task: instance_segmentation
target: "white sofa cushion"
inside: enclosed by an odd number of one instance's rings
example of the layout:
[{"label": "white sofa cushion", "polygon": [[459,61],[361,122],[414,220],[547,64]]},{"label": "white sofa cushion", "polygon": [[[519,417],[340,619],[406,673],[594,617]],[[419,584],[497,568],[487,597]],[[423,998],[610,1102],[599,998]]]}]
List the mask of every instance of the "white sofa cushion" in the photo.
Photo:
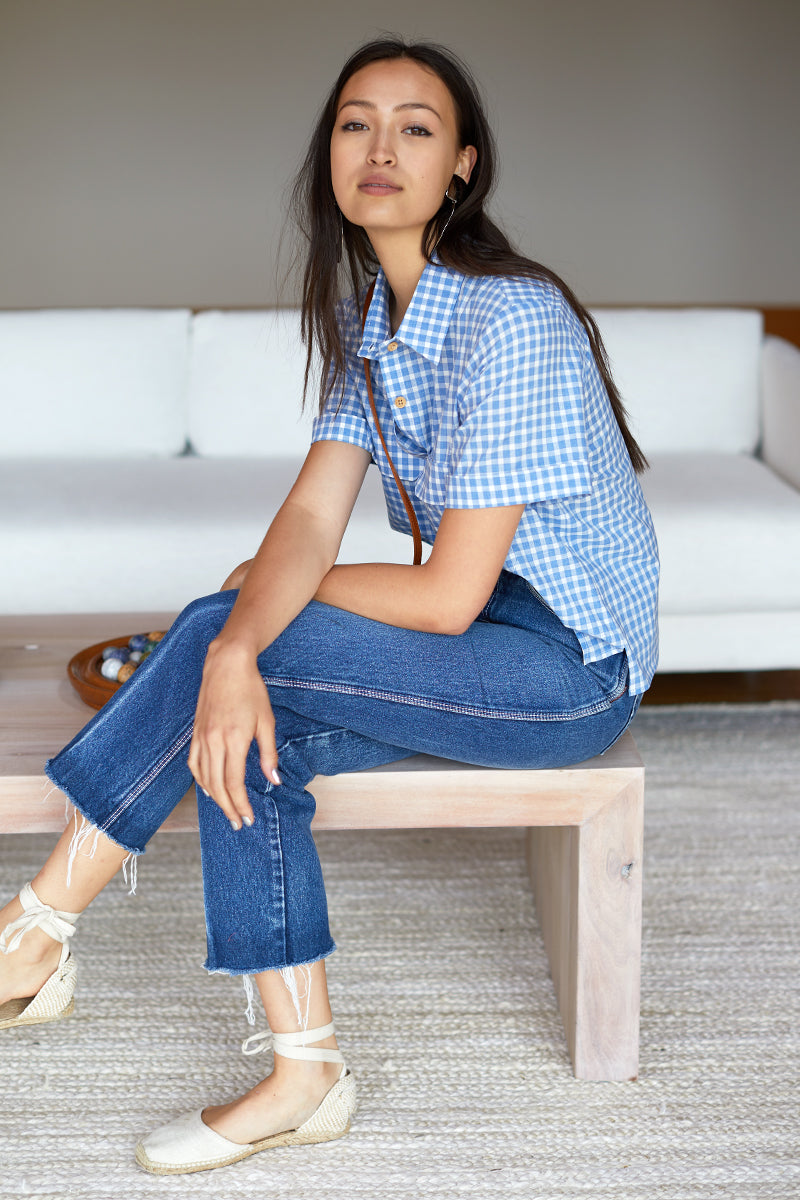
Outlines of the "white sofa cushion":
[{"label": "white sofa cushion", "polygon": [[661,560],[660,610],[662,614],[712,614],[796,610],[800,609],[800,493],[780,479],[761,462],[745,455],[652,455],[650,469],[640,479],[653,516]]},{"label": "white sofa cushion", "polygon": [[164,455],[179,454],[185,443],[185,398],[190,314],[188,310],[45,310],[0,313],[0,407],[3,413],[2,456],[88,457]]},{"label": "white sofa cushion", "polygon": [[298,310],[269,311],[230,312],[210,311],[197,314],[194,318],[188,396],[188,431],[190,443],[198,454],[209,457],[304,455],[310,443],[311,422],[315,401],[313,384],[309,389],[309,404],[301,414],[305,353],[300,336],[300,322]]},{"label": "white sofa cushion", "polygon": [[659,672],[754,671],[800,669],[800,610],[780,611],[768,610],[744,613],[685,614],[666,614],[659,621]]},{"label": "white sofa cushion", "polygon": [[614,377],[631,418],[632,429],[645,454],[691,452],[754,453],[759,439],[759,378],[763,320],[761,312],[749,310],[681,309],[600,309],[594,312],[609,356]]},{"label": "white sofa cushion", "polygon": [[[0,539],[5,567],[0,572],[0,612],[37,612],[178,610],[195,597],[215,591],[236,564],[254,555],[271,520],[301,467],[302,456],[277,459],[204,459],[189,456],[170,459],[40,461],[26,459],[6,463],[0,473]],[[411,539],[389,529],[378,471],[370,468],[342,545],[339,561],[412,561]]]},{"label": "white sofa cushion", "polygon": [[[635,433],[646,452],[755,452],[759,438],[759,371],[762,342],[762,315],[753,310],[682,309],[678,310],[600,309],[595,312]],[[300,454],[307,450],[316,391],[311,386],[306,413],[300,415],[305,352],[300,339],[298,310],[203,313],[194,318],[188,405],[190,443],[200,455],[221,456]]]}]

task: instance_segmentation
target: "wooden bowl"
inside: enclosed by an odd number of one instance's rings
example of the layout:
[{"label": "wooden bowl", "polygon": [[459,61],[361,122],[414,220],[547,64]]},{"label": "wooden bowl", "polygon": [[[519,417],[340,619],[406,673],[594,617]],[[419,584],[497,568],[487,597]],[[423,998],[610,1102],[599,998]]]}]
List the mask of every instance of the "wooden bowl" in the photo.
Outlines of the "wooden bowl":
[{"label": "wooden bowl", "polygon": [[80,651],[69,661],[67,672],[70,682],[87,705],[95,709],[100,709],[122,685],[101,675],[102,653],[106,646],[127,646],[130,634],[115,638],[107,639]]}]

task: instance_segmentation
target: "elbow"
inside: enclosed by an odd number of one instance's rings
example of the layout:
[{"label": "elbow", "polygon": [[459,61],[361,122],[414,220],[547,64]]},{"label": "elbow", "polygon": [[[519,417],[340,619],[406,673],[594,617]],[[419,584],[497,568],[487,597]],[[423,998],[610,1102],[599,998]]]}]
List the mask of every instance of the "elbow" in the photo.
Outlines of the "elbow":
[{"label": "elbow", "polygon": [[468,630],[478,614],[460,608],[443,606],[438,609],[432,623],[432,632],[450,636],[458,636],[463,634]]},{"label": "elbow", "polygon": [[488,596],[472,594],[470,589],[459,586],[460,582],[448,576],[444,581],[440,578],[432,578],[425,601],[425,607],[427,615],[426,626],[428,631],[450,636],[464,635],[483,610]]},{"label": "elbow", "polygon": [[450,636],[459,636],[465,634],[472,623],[472,620],[451,621],[447,628],[443,632]]}]

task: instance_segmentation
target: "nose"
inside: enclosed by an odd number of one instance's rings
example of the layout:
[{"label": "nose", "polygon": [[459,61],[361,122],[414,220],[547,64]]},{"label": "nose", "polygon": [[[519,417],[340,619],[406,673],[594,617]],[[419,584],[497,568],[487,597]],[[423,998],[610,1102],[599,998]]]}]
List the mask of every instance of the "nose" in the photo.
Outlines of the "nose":
[{"label": "nose", "polygon": [[395,161],[395,154],[388,131],[376,129],[369,147],[368,160],[372,165],[389,165]]}]

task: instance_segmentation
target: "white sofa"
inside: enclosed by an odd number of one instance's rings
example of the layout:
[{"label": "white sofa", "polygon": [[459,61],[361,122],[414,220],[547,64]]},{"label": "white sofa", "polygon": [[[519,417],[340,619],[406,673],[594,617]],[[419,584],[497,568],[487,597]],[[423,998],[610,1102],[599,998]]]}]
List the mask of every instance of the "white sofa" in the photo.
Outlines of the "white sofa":
[{"label": "white sofa", "polygon": [[[0,313],[0,563],[0,613],[175,609],[218,586],[232,567],[253,554],[274,511],[294,478],[307,443],[311,415],[299,416],[303,360],[295,312],[191,312],[187,310],[67,310]],[[653,512],[662,558],[660,671],[800,668],[800,351],[781,339],[763,337],[761,315],[751,310],[597,310],[596,314],[638,438],[652,463],[642,483]],[[388,529],[377,472],[371,469],[342,549],[341,560],[410,561],[410,541]]]}]

